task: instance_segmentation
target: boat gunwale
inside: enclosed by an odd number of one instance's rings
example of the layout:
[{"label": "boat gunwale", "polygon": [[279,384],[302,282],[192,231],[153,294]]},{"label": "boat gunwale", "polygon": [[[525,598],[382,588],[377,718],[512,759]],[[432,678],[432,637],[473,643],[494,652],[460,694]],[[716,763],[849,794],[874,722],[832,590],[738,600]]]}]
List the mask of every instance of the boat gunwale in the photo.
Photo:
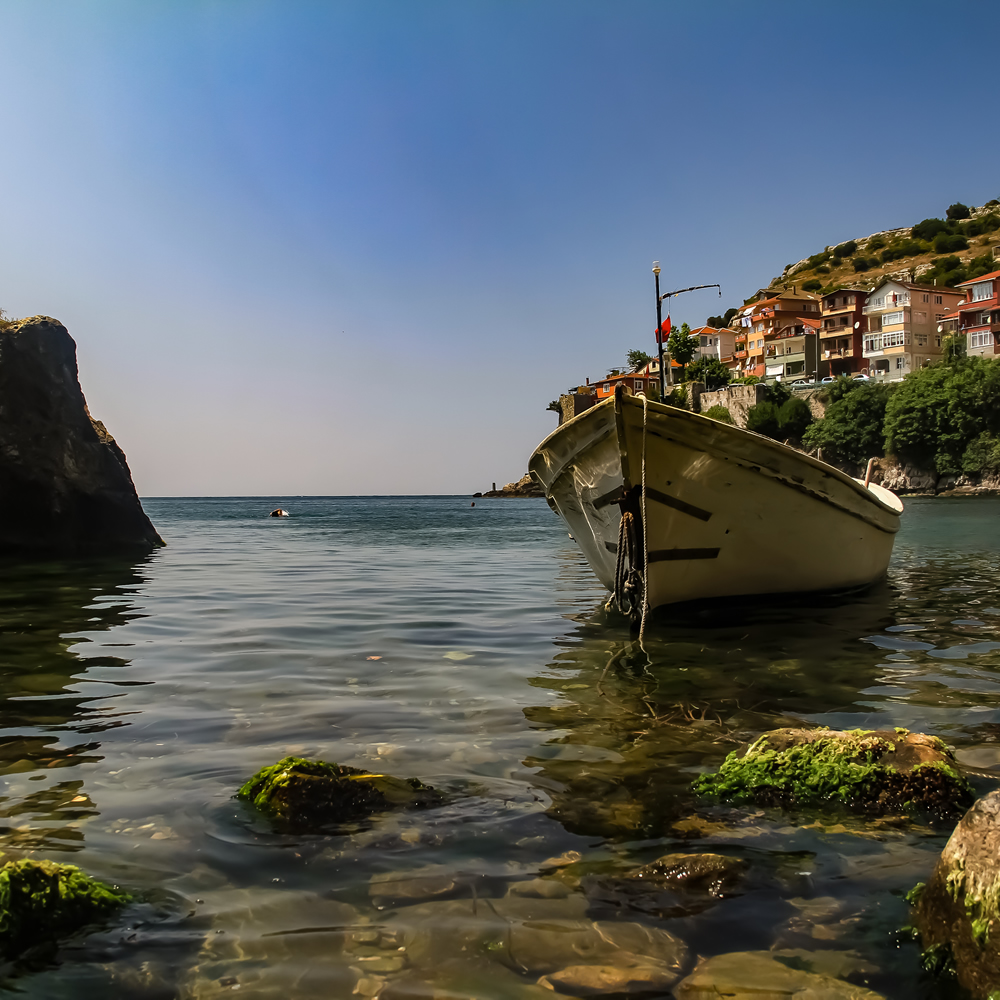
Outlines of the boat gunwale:
[{"label": "boat gunwale", "polygon": [[[898,517],[902,514],[902,509],[897,509],[885,503],[859,481],[831,465],[757,432],[716,421],[706,416],[656,401],[650,400],[645,404],[650,409],[665,416],[694,422],[709,421],[725,435],[750,435],[768,449],[786,457],[792,457],[811,466],[816,470],[832,476],[836,480],[854,490],[855,494],[874,504],[881,510]],[[534,458],[554,439],[562,435],[573,423],[582,422],[603,407],[614,406],[616,399],[612,397],[577,415],[555,429],[540,442],[533,452],[528,464],[531,469]],[[562,464],[551,478],[547,493],[572,463],[571,457]],[[625,395],[622,399],[622,404],[640,407],[644,405],[638,397]],[[793,488],[782,476],[777,480],[787,486]],[[817,495],[817,498],[828,502],[828,498]],[[748,463],[752,466],[758,463]]]}]

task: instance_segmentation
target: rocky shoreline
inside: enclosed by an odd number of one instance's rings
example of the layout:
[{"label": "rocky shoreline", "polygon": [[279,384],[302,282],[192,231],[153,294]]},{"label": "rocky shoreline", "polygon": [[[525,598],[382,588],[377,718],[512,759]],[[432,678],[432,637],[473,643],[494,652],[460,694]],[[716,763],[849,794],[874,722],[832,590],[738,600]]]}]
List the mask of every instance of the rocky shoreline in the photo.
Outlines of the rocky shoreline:
[{"label": "rocky shoreline", "polygon": [[494,488],[488,491],[474,493],[472,497],[479,498],[543,498],[545,494],[541,487],[531,478],[530,474],[526,473],[520,480],[506,484],[502,489],[496,489],[494,483]]}]

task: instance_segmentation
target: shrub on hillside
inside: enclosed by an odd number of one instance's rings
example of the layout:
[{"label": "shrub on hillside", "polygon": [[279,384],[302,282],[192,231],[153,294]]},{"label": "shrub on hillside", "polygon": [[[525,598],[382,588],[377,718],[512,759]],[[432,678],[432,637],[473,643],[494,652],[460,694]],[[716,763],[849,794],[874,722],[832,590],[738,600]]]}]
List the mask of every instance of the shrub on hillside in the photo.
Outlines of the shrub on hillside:
[{"label": "shrub on hillside", "polygon": [[749,408],[747,413],[746,424],[746,429],[777,439],[779,435],[778,413],[779,407],[767,399]]},{"label": "shrub on hillside", "polygon": [[803,444],[810,449],[821,449],[825,460],[832,462],[849,462],[860,466],[871,457],[884,455],[883,425],[890,388],[885,383],[854,381],[844,378],[832,383],[825,393],[827,404],[825,416],[811,425],[803,435]]},{"label": "shrub on hillside", "polygon": [[884,238],[880,236],[875,236],[869,240],[866,246],[866,251],[872,253],[885,247],[886,243]]},{"label": "shrub on hillside", "polygon": [[857,250],[857,243],[853,239],[835,247],[832,252],[834,257],[839,258],[851,257]]},{"label": "shrub on hillside", "polygon": [[811,411],[805,400],[797,396],[793,396],[781,404],[778,410],[778,421],[779,431],[782,439],[791,439],[800,440],[808,427],[814,421]]},{"label": "shrub on hillside", "polygon": [[925,241],[932,241],[939,233],[948,232],[948,227],[947,223],[939,218],[928,218],[919,223],[911,229],[911,236],[917,239]]},{"label": "shrub on hillside", "polygon": [[803,290],[808,291],[816,291],[822,288],[822,282],[812,278],[811,280],[804,282],[802,286]]},{"label": "shrub on hillside", "polygon": [[878,263],[878,258],[873,258],[872,261],[862,256],[857,256],[852,260],[853,270],[857,273],[868,271],[872,265],[873,260],[875,267]]},{"label": "shrub on hillside", "polygon": [[971,441],[963,454],[961,466],[963,472],[972,473],[995,472],[1000,469],[1000,437],[985,430]]},{"label": "shrub on hillside", "polygon": [[967,238],[959,233],[939,233],[933,241],[934,251],[939,254],[953,253],[957,251],[969,248]]},{"label": "shrub on hillside", "polygon": [[709,408],[704,415],[720,422],[733,425],[734,421],[728,408],[720,404],[716,404]]},{"label": "shrub on hillside", "polygon": [[966,279],[966,269],[956,255],[936,259],[929,270],[921,273],[919,279],[922,284],[929,285],[936,284],[951,287]]},{"label": "shrub on hillside", "polygon": [[[935,364],[908,375],[893,393],[887,406],[884,426],[887,450],[917,465],[947,474],[978,470],[965,468],[968,449],[985,432],[995,435],[1000,431],[1000,360],[980,357],[958,359],[952,364]],[[973,461],[977,453],[975,449],[969,455],[969,461]]]},{"label": "shrub on hillside", "polygon": [[971,214],[970,208],[962,203],[955,203],[948,207],[946,214],[948,220],[959,220],[969,218]]},{"label": "shrub on hillside", "polygon": [[817,267],[816,270],[817,273],[825,274],[829,274],[831,270],[830,267],[824,264]]}]

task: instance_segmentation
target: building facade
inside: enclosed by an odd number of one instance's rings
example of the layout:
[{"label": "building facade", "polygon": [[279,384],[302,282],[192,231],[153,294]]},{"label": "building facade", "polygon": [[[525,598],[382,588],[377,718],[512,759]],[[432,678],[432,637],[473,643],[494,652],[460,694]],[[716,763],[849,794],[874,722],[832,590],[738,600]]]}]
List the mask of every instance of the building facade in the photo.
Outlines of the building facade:
[{"label": "building facade", "polygon": [[966,348],[969,355],[991,356],[1000,353],[1000,326],[998,312],[998,286],[1000,282],[1000,271],[996,271],[960,284],[956,287],[965,293],[964,300],[958,307],[958,330],[966,335]]},{"label": "building facade", "polygon": [[[782,338],[789,327],[802,326],[802,318],[819,318],[820,306],[817,297],[797,290],[793,284],[789,289],[759,291],[756,301],[745,305],[737,315],[739,325],[734,341],[734,356],[738,364],[738,374],[768,377],[768,347],[772,348],[772,377],[778,377],[777,349],[776,342]],[[785,365],[783,361],[780,375],[785,378]]]},{"label": "building facade", "polygon": [[823,296],[821,304],[820,351],[820,377],[828,376],[849,375],[859,372],[863,366],[863,333],[868,329],[864,309],[868,291],[862,288],[842,288]]},{"label": "building facade", "polygon": [[862,352],[865,366],[869,373],[899,378],[942,357],[942,333],[937,330],[944,317],[955,309],[963,296],[962,292],[951,288],[923,285],[895,280],[885,280],[868,294],[864,307],[867,329],[863,334]]}]

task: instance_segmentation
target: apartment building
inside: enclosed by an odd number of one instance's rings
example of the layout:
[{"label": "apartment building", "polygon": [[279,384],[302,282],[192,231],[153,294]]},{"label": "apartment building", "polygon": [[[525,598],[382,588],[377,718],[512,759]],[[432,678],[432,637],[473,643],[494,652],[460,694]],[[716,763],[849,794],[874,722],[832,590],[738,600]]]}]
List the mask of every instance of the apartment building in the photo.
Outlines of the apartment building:
[{"label": "apartment building", "polygon": [[1000,318],[998,314],[998,294],[1000,282],[1000,271],[996,271],[959,284],[957,288],[965,293],[958,307],[958,330],[966,335],[967,354],[972,355],[991,355],[1000,354]]},{"label": "apartment building", "polygon": [[728,328],[717,328],[705,326],[691,330],[691,335],[699,337],[700,345],[695,358],[708,357],[722,359],[732,356],[734,350],[735,330]]},{"label": "apartment building", "polygon": [[[744,306],[738,314],[737,320],[739,325],[734,340],[734,356],[737,360],[739,375],[767,376],[767,344],[779,339],[779,333],[802,323],[803,318],[820,318],[820,303],[816,296],[798,290],[794,284],[779,291],[765,289],[758,291],[756,300]],[[782,364],[782,377],[786,373]],[[777,369],[776,361],[771,367]]]},{"label": "apartment building", "polygon": [[823,296],[821,301],[820,352],[820,377],[828,376],[850,375],[860,371],[863,364],[863,333],[867,328],[864,308],[868,292],[865,288],[852,287],[839,289]]},{"label": "apartment building", "polygon": [[942,354],[942,335],[938,328],[945,316],[955,310],[964,293],[955,289],[887,279],[868,294],[863,309],[868,328],[863,333],[862,355],[864,365],[870,373],[878,373],[900,378],[940,358]]}]

